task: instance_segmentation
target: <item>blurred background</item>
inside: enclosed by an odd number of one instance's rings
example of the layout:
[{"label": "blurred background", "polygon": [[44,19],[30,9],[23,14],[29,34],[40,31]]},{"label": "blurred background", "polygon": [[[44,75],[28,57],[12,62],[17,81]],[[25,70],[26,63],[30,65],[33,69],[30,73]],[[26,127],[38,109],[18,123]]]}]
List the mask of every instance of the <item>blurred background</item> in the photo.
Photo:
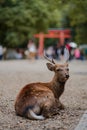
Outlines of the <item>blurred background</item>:
[{"label": "blurred background", "polygon": [[49,0],[51,1],[45,0],[0,0],[0,60],[4,59],[26,59],[24,58],[33,59],[38,59],[42,57],[44,53],[45,52],[48,57],[52,57],[56,59],[60,60],[65,54],[64,46],[66,46],[70,53],[70,60],[75,59],[86,60],[87,56],[87,0],[82,1],[80,0],[69,0],[71,1],[65,0]]}]

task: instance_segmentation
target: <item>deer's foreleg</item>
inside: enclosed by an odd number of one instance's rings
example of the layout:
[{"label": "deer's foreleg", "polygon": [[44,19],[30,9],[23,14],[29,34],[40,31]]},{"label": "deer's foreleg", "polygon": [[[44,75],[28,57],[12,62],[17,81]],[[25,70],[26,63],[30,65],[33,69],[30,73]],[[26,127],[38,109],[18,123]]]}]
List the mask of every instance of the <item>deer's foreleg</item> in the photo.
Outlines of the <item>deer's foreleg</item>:
[{"label": "deer's foreleg", "polygon": [[55,99],[56,105],[56,107],[60,109],[64,109],[66,107],[57,99]]},{"label": "deer's foreleg", "polygon": [[50,106],[49,104],[45,104],[42,111],[43,116],[48,117],[50,117],[54,115],[59,114],[59,108],[57,103],[56,102],[54,103]]}]

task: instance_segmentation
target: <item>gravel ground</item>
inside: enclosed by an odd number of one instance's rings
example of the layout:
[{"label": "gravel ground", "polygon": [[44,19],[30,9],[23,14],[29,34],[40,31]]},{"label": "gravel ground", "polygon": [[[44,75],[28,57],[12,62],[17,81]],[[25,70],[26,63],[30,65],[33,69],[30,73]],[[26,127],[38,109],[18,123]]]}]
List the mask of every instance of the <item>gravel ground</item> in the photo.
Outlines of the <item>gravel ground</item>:
[{"label": "gravel ground", "polygon": [[80,119],[85,110],[87,110],[87,61],[72,61],[69,63],[70,71],[70,78],[67,82],[65,88],[65,90],[62,96],[61,97],[61,101],[65,106],[66,107],[65,110],[59,112],[61,113],[51,118],[41,121],[35,121],[16,116],[14,108],[14,105],[15,99],[18,93],[23,86],[31,82],[42,81],[42,82],[46,82],[52,79],[53,75],[53,73],[48,70],[45,64],[48,61],[44,60],[37,60],[33,61],[25,60],[18,61],[13,60],[9,61],[1,61],[0,64],[0,130],[74,130]]}]

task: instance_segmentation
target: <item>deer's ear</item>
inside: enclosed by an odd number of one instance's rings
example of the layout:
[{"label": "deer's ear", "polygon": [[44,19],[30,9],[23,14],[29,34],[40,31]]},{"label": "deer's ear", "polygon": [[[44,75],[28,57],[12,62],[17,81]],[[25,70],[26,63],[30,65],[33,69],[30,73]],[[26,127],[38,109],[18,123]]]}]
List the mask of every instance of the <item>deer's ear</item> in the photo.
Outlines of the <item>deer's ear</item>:
[{"label": "deer's ear", "polygon": [[54,71],[55,70],[55,66],[53,64],[49,63],[45,64],[47,65],[47,67],[50,71]]}]

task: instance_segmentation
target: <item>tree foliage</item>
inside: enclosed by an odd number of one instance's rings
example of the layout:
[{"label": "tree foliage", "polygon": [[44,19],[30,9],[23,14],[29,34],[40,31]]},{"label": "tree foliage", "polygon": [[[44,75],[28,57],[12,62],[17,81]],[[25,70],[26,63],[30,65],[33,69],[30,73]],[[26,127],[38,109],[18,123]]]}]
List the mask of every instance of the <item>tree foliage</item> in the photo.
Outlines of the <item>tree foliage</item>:
[{"label": "tree foliage", "polygon": [[70,0],[68,4],[69,6],[69,10],[70,10],[68,14],[68,15],[70,19],[70,23],[71,27],[73,27],[74,28],[76,33],[75,37],[75,41],[76,40],[78,44],[82,44],[87,43],[87,36],[86,38],[87,30],[87,0],[82,1],[82,0],[77,1],[79,0],[71,0],[71,2]]},{"label": "tree foliage", "polygon": [[71,1],[65,0],[23,0],[0,0],[0,43],[1,43],[6,46],[15,47],[19,45],[21,45],[27,42],[28,39],[36,33],[42,32],[46,32],[48,29],[49,28],[56,28],[65,27],[74,28],[74,29],[76,36],[75,38],[78,43],[83,43],[81,42],[87,43],[86,33],[87,33],[87,10],[87,1],[85,0],[83,1],[79,0],[69,0]]},{"label": "tree foliage", "polygon": [[[59,14],[54,5],[51,6],[51,3],[45,0],[26,0],[20,1],[22,0],[3,0],[1,1],[0,2],[0,27],[1,25],[0,34],[0,42],[8,46],[13,46],[13,47],[17,45],[21,44],[28,40],[34,33],[39,33],[37,32],[45,31],[49,28],[51,24],[54,25],[52,24],[58,25],[58,19],[56,18]],[[53,2],[53,0],[50,1]]]}]

